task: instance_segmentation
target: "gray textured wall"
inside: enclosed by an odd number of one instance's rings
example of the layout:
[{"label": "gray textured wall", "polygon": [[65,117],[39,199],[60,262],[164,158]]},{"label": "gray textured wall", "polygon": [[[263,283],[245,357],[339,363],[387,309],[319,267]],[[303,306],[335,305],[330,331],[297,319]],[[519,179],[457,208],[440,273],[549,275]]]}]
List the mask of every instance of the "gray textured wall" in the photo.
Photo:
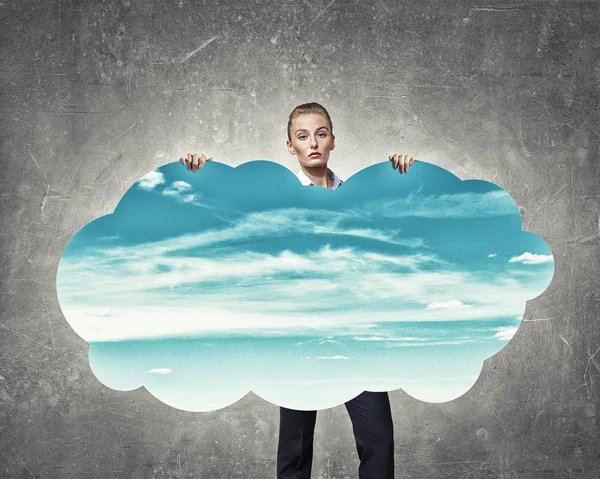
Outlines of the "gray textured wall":
[{"label": "gray textured wall", "polygon": [[[192,2],[188,0],[79,1],[75,0],[2,0],[1,4],[1,165],[0,478],[274,478],[278,408],[251,394],[231,407],[212,413],[188,413],[163,405],[143,389],[124,393],[105,388],[90,372],[86,343],[74,333],[60,312],[55,289],[55,274],[62,250],[79,229],[97,217],[112,212],[121,196],[141,175],[190,151],[204,151],[233,166],[255,158],[272,159],[295,169],[295,160],[284,147],[287,113],[299,102],[318,100],[331,110],[338,144],[330,166],[344,178],[394,152],[415,154],[462,177],[490,180],[506,189],[520,205],[525,229],[541,236],[552,248],[557,264],[554,279],[546,292],[528,303],[523,325],[508,346],[485,363],[480,379],[466,395],[446,404],[419,403],[401,391],[390,393],[395,425],[397,478],[600,478],[600,452],[597,413],[600,391],[600,261],[599,166],[600,4],[596,1],[423,1],[419,0]],[[318,413],[314,479],[357,478],[357,461],[349,419],[343,406]]]}]

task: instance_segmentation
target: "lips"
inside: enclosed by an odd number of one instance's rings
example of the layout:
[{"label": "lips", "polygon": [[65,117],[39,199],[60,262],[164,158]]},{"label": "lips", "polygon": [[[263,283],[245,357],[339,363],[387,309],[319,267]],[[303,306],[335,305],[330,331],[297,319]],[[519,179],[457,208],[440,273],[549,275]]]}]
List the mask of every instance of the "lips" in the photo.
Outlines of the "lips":
[{"label": "lips", "polygon": [[312,158],[317,158],[321,156],[321,154],[319,153],[312,153],[308,156]]}]

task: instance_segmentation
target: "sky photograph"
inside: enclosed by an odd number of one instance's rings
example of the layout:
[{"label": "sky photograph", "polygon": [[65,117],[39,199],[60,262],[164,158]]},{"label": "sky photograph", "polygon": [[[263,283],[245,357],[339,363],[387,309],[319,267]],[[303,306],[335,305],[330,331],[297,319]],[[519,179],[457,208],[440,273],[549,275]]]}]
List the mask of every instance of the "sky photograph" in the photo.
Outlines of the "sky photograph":
[{"label": "sky photograph", "polygon": [[466,393],[477,380],[484,360],[496,354],[516,335],[528,301],[541,294],[549,285],[555,270],[552,253],[542,238],[522,230],[521,218],[515,201],[498,185],[480,180],[462,180],[433,164],[418,161],[407,175],[399,175],[387,162],[370,166],[347,179],[336,191],[303,185],[287,167],[259,159],[234,168],[213,161],[194,174],[178,162],[167,164],[143,176],[126,192],[113,213],[94,220],[75,234],[63,253],[57,272],[57,295],[64,316],[76,333],[89,343],[90,366],[98,379],[112,389],[129,390],[144,387],[164,403],[189,411],[211,411],[230,405],[251,391],[270,402],[293,409],[321,409],[339,405],[366,390],[385,391],[400,389],[423,401],[446,402]]}]

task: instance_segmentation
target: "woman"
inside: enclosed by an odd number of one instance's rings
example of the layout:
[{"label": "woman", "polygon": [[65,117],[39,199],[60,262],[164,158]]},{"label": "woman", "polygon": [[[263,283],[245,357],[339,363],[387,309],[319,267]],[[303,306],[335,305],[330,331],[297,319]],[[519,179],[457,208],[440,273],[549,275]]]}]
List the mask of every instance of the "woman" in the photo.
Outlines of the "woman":
[{"label": "woman", "polygon": [[[373,392],[365,391],[345,404],[351,420],[360,462],[359,471],[359,479],[394,479],[394,454],[393,427],[388,392]],[[297,175],[303,185],[324,187],[336,190],[343,182],[328,166],[330,152],[335,148],[335,137],[332,130],[332,121],[326,109],[318,103],[308,103],[297,106],[290,114],[287,129],[288,138],[287,145],[290,154],[296,155],[301,169]],[[313,440],[317,411],[300,411],[280,407],[279,440],[277,458],[277,479],[310,479],[313,453]],[[404,174],[417,159],[406,155],[394,154],[389,157],[393,168]],[[188,153],[186,157],[180,157],[181,164],[186,164],[189,170],[195,171],[213,158],[202,155]]]}]

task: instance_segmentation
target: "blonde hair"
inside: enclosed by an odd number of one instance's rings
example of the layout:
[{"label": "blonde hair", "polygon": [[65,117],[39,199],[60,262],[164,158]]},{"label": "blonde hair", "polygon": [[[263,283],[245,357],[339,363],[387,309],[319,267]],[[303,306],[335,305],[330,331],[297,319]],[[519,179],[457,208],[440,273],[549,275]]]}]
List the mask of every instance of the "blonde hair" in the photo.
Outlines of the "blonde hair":
[{"label": "blonde hair", "polygon": [[307,114],[314,113],[324,115],[327,119],[329,123],[330,127],[330,134],[333,134],[333,127],[331,119],[329,114],[325,107],[315,102],[310,102],[312,103],[307,103],[296,106],[290,114],[288,122],[287,129],[288,140],[292,141],[291,140],[291,127],[293,119],[303,114]]}]

